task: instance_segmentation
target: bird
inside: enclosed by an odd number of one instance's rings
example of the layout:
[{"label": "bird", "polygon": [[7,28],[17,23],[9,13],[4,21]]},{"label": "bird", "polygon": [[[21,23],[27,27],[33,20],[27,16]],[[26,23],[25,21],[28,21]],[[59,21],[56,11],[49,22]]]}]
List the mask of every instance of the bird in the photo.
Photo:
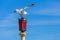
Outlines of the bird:
[{"label": "bird", "polygon": [[21,9],[16,9],[15,12],[16,12],[20,15],[23,16],[27,14],[27,12],[25,10],[28,8],[32,7],[34,4],[29,4],[31,5],[28,5]]}]

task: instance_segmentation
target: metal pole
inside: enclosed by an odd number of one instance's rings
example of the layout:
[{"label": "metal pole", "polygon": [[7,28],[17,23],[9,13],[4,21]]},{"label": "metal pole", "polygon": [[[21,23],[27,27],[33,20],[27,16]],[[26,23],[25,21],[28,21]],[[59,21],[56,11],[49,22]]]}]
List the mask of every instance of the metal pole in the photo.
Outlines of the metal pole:
[{"label": "metal pole", "polygon": [[25,40],[25,36],[21,36],[21,40]]},{"label": "metal pole", "polygon": [[25,40],[26,32],[20,32],[21,40]]}]

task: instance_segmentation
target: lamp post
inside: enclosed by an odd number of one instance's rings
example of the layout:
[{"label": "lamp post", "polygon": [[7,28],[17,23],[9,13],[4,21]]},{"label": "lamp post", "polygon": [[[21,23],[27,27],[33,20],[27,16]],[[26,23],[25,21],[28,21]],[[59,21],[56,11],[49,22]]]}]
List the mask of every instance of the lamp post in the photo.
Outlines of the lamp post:
[{"label": "lamp post", "polygon": [[22,18],[20,19],[19,20],[19,29],[21,32],[20,31],[21,40],[25,40],[26,32],[26,19]]},{"label": "lamp post", "polygon": [[28,13],[25,11],[28,7],[29,8],[35,4],[31,4],[21,9],[16,9],[16,11],[21,17],[19,20],[19,28],[21,39],[21,40],[25,40],[26,32],[26,26],[27,20],[23,17]]}]

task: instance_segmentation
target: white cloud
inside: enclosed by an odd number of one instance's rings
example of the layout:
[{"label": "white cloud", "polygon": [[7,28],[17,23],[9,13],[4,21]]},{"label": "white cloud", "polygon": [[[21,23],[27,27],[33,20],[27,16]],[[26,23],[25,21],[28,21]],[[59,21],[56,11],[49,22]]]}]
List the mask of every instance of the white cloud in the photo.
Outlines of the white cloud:
[{"label": "white cloud", "polygon": [[[17,15],[11,14],[9,14],[9,15],[4,18],[6,19],[1,20],[0,23],[0,27],[13,27],[18,25],[18,20],[16,16]],[[48,20],[36,20],[32,21],[34,20],[30,21],[28,20],[27,26],[28,25],[51,25],[60,24],[60,21],[56,20],[50,20],[52,21]]]},{"label": "white cloud", "polygon": [[[41,39],[46,40],[46,39],[49,40],[59,40],[60,39],[59,36],[60,38],[60,33],[55,33],[57,34],[53,33],[55,34],[49,34],[45,33],[47,34],[42,34],[37,36],[41,36],[37,39]],[[43,39],[43,38],[44,38],[45,39]]]},{"label": "white cloud", "polygon": [[0,36],[4,37],[14,35],[12,34],[17,34],[15,32],[17,31],[15,30],[0,30]]},{"label": "white cloud", "polygon": [[60,16],[60,9],[44,9],[40,10],[37,10],[33,11],[33,13],[39,15],[39,14],[42,15],[51,15]]},{"label": "white cloud", "polygon": [[37,7],[38,7],[40,8],[35,8],[32,13],[39,15],[39,14],[42,15],[54,15],[52,16],[56,15],[54,16],[60,16],[60,2],[58,1],[45,1],[47,2],[42,2],[42,3],[37,5]]},{"label": "white cloud", "polygon": [[2,40],[6,39],[4,40],[8,39],[11,39],[17,37],[18,39],[19,35],[19,32],[16,30],[0,30],[0,39],[4,39]]},{"label": "white cloud", "polygon": [[[6,38],[5,39],[10,39],[11,38],[11,39],[14,38],[14,36],[18,36],[19,35],[19,33],[17,29],[9,29],[11,27],[11,28],[17,26],[18,23],[17,21],[18,21],[17,16],[13,12],[12,14],[9,14],[5,18],[0,21],[0,39]],[[7,27],[5,28],[5,27]],[[6,29],[6,28],[8,28]]]},{"label": "white cloud", "polygon": [[28,25],[55,25],[60,24],[60,21],[53,21],[55,20],[51,21],[47,20],[46,21],[44,20],[36,20],[32,21],[28,21]]},{"label": "white cloud", "polygon": [[0,21],[0,27],[10,27],[8,26],[12,27],[10,26],[16,26],[17,25],[16,21],[17,23],[17,16],[13,13],[8,15],[6,17]]}]

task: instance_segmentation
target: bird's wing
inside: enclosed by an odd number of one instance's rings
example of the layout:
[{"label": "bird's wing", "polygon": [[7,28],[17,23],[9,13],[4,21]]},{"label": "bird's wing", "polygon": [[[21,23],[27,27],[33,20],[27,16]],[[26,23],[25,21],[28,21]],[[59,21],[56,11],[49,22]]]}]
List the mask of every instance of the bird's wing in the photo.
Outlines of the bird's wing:
[{"label": "bird's wing", "polygon": [[35,4],[31,4],[25,7],[24,6],[24,10],[33,6]]}]

